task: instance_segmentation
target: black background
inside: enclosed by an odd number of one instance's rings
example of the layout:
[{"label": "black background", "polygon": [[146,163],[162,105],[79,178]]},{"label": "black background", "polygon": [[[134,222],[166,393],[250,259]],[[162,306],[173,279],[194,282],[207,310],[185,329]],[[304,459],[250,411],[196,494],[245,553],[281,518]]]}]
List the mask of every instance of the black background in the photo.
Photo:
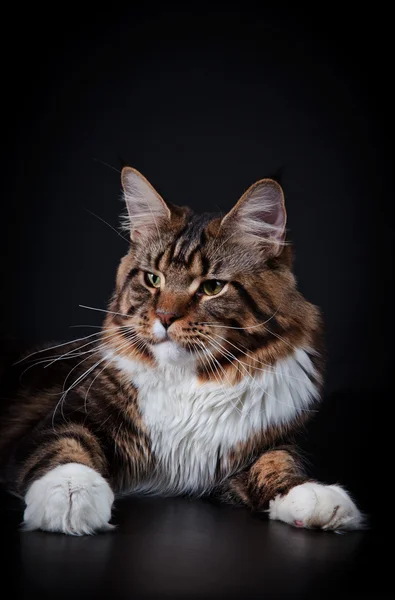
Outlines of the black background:
[{"label": "black background", "polygon": [[3,22],[3,158],[1,234],[3,329],[24,342],[65,339],[89,334],[94,330],[73,325],[100,325],[102,314],[79,308],[79,303],[105,309],[113,287],[116,267],[128,244],[99,219],[116,228],[122,209],[119,170],[125,162],[139,169],[167,200],[202,210],[228,210],[250,184],[281,169],[286,200],[289,232],[295,248],[295,270],[302,293],[324,311],[328,362],[324,405],[302,439],[316,475],[326,481],[346,484],[375,523],[386,517],[382,494],[391,476],[393,294],[392,241],[392,105],[389,16],[379,4],[354,10],[331,3],[312,6],[262,3],[258,6],[190,2],[183,5],[107,5],[88,10],[59,6],[51,12],[17,7]]}]

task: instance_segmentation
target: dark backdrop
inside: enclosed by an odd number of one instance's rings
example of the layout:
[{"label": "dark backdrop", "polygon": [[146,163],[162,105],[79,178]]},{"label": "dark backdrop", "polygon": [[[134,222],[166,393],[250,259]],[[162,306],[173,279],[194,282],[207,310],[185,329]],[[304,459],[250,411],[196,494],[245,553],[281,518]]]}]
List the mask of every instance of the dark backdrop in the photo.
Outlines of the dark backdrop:
[{"label": "dark backdrop", "polygon": [[191,2],[183,7],[105,4],[92,10],[58,8],[54,12],[16,7],[3,22],[3,159],[1,231],[3,321],[8,333],[25,342],[78,337],[93,331],[70,326],[100,324],[102,314],[79,308],[80,303],[104,309],[112,291],[117,264],[128,244],[99,219],[116,228],[121,210],[119,169],[125,162],[142,171],[167,200],[202,210],[228,209],[254,180],[282,170],[291,237],[295,247],[295,268],[300,288],[309,300],[321,306],[325,317],[328,358],[327,381],[324,406],[303,438],[315,474],[331,482],[339,480],[354,492],[365,510],[380,517],[382,478],[387,476],[392,393],[390,386],[392,363],[392,186],[390,144],[392,125],[389,56],[389,16],[375,8],[353,14],[332,3],[315,7],[260,4],[261,9]]}]

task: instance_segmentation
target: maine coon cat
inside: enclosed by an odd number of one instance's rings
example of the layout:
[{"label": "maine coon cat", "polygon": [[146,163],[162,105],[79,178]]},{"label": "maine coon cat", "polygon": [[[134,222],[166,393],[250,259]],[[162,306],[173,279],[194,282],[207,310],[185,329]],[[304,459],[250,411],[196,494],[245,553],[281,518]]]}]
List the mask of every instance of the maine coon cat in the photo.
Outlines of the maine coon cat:
[{"label": "maine coon cat", "polygon": [[166,203],[141,174],[128,166],[121,171],[131,248],[119,265],[114,292],[101,331],[76,341],[37,350],[4,372],[1,394],[9,399],[2,407],[0,430],[1,474],[9,490],[25,499],[24,527],[79,535],[109,529],[114,496],[132,493],[211,495],[261,511],[268,511],[269,517],[300,527],[335,530],[360,528],[363,517],[346,491],[337,485],[324,485],[309,479],[289,437],[317,407],[322,385],[322,361],[320,353],[321,319],[319,311],[298,292],[292,270],[291,246],[285,242],[286,215],[282,188],[274,180],[264,179],[251,186],[225,217],[210,214],[196,215],[191,209]]}]

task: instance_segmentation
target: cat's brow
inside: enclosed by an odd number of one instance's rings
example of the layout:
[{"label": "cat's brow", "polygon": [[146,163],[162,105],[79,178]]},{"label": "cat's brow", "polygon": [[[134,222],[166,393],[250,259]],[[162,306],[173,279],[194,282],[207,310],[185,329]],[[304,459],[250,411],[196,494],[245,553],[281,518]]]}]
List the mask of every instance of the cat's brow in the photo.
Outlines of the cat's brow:
[{"label": "cat's brow", "polygon": [[152,260],[152,267],[157,271],[165,273],[172,265],[182,266],[193,275],[196,277],[205,277],[208,273],[210,269],[210,264],[209,262],[201,251],[201,245],[196,245],[188,253],[184,253],[182,256],[173,254],[171,247],[160,253]]}]

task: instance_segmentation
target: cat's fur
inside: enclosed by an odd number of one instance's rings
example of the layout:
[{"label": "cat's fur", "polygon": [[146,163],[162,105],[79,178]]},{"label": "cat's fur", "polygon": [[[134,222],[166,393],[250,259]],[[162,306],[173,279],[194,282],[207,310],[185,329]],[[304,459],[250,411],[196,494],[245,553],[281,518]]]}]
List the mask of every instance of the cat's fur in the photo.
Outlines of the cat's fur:
[{"label": "cat's fur", "polygon": [[[293,431],[306,421],[319,399],[322,384],[321,321],[319,311],[299,294],[292,271],[291,247],[285,242],[286,218],[282,188],[270,178],[253,184],[227,216],[196,215],[189,209],[167,204],[138,171],[127,167],[121,173],[128,214],[126,225],[131,237],[130,251],[120,262],[115,289],[101,333],[73,342],[42,349],[24,358],[3,374],[2,388],[9,399],[3,406],[0,442],[2,477],[10,490],[26,499],[25,528],[80,534],[108,529],[114,495],[137,493],[212,495],[262,511],[269,510],[269,516],[298,526],[336,529],[359,528],[363,517],[347,493],[339,486],[325,486],[308,480],[295,447],[284,445]],[[207,295],[202,287],[207,280],[226,282],[217,295]],[[154,287],[147,274],[151,273],[160,287]]]}]

